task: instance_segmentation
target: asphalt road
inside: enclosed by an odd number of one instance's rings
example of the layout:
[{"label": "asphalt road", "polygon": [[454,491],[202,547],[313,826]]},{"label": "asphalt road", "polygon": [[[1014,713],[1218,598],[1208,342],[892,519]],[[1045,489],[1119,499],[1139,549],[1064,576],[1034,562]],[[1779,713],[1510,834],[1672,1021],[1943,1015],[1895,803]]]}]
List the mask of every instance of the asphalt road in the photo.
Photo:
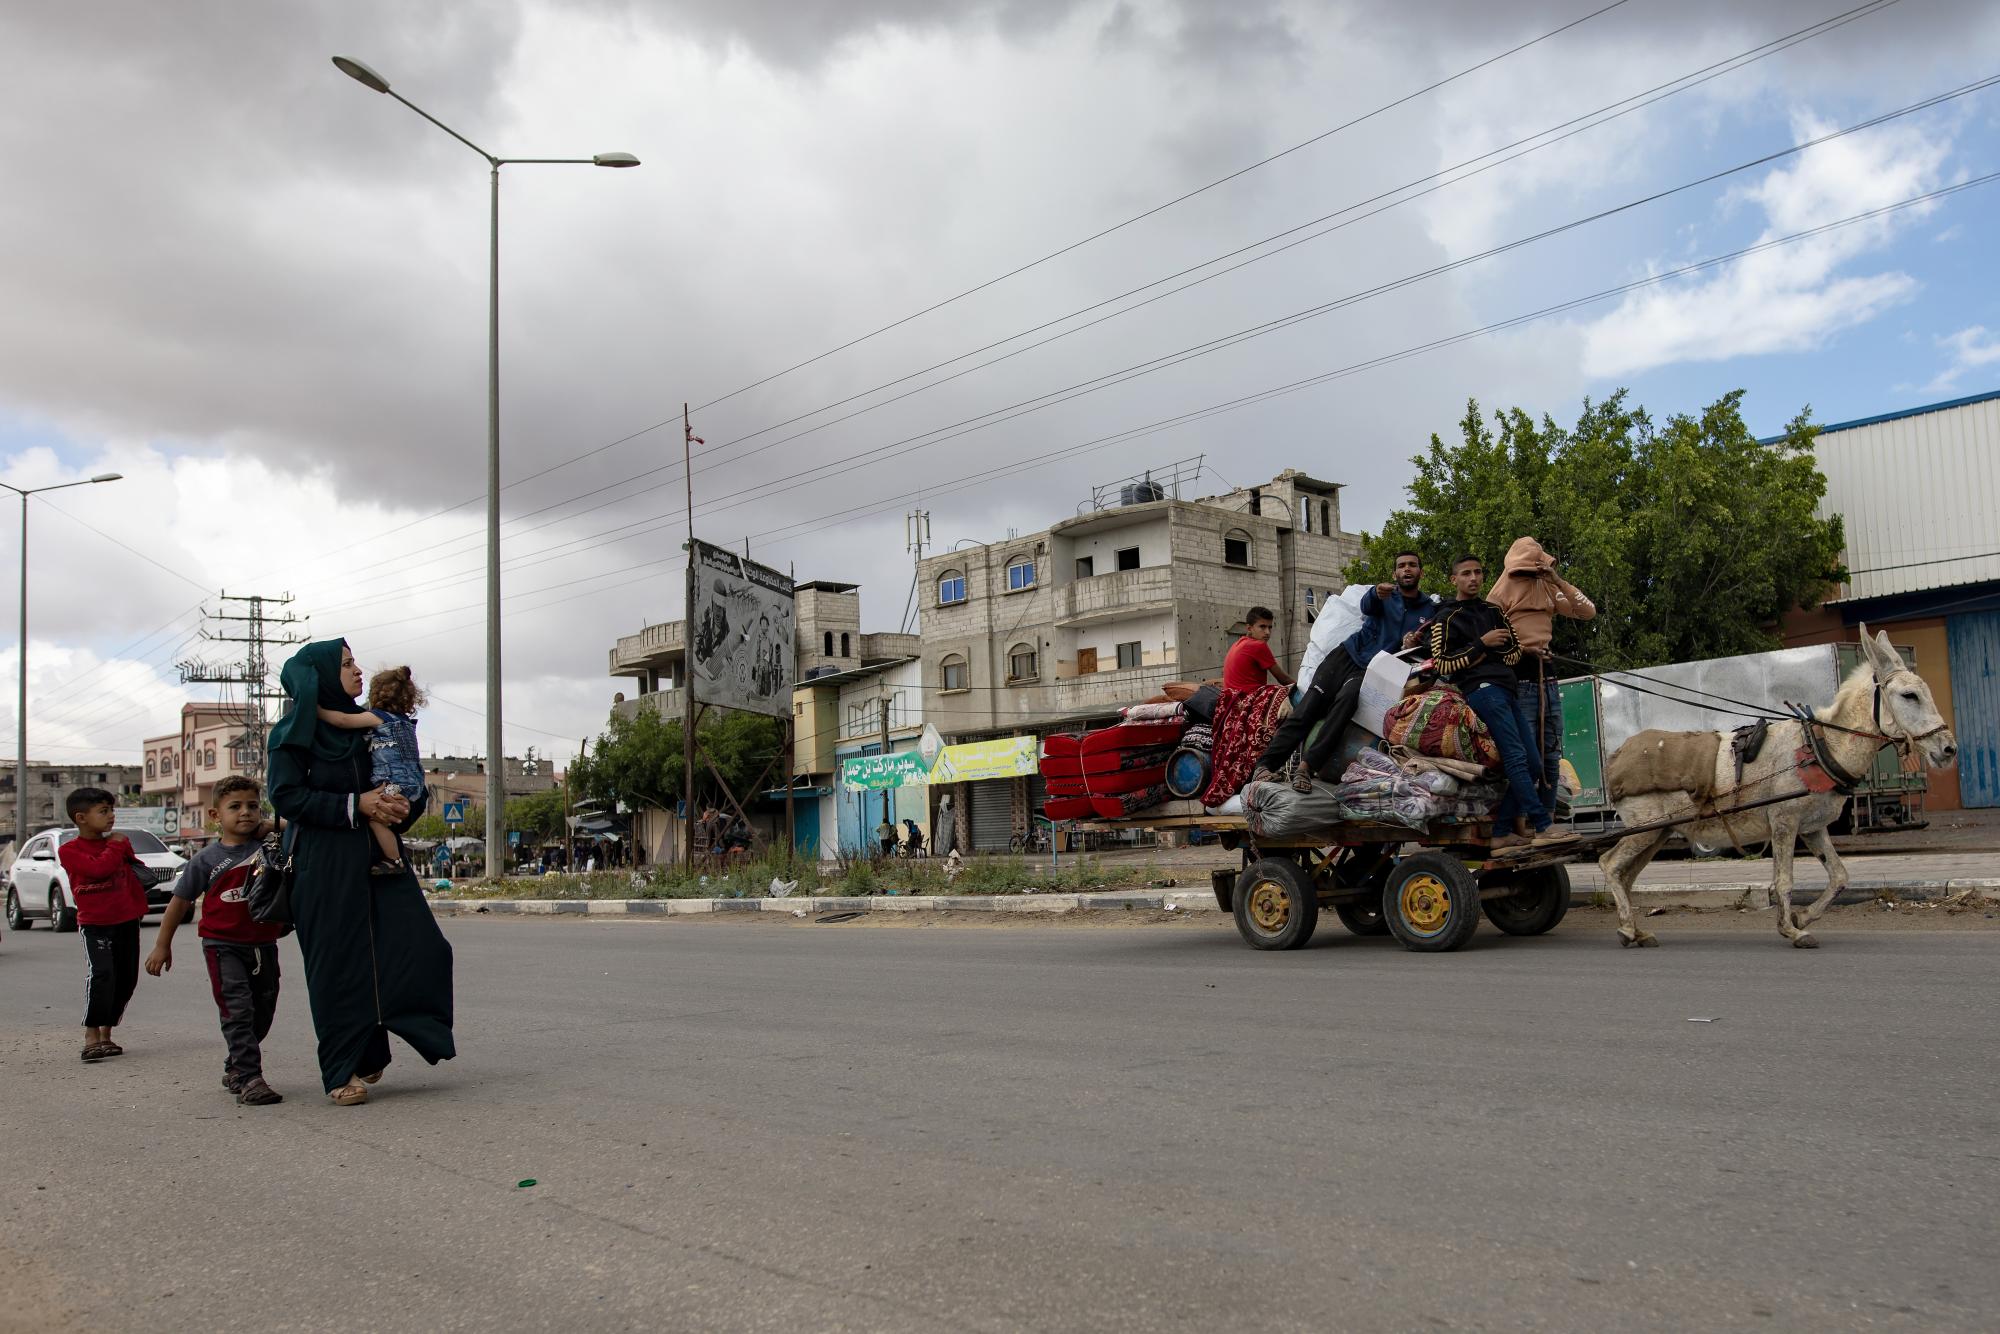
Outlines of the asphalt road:
[{"label": "asphalt road", "polygon": [[402,1053],[368,1107],[336,1109],[319,1097],[296,951],[267,1062],[285,1105],[238,1110],[217,1085],[222,1050],[192,939],[170,979],[144,980],[120,1060],[79,1063],[79,938],[11,932],[0,946],[0,1131],[12,1148],[0,1192],[0,1330],[477,1330],[1992,1329],[2000,1303],[2000,1065],[1995,1059],[2000,930],[1876,930],[1835,920],[1816,954],[1784,949],[1774,933],[1664,920],[1662,950],[1619,951],[1599,918],[1530,942],[1483,933],[1466,953],[1423,957],[1337,932],[1296,955],[1253,954],[1219,921],[1158,926],[827,927],[781,922],[454,921],[462,1057],[435,1070]]}]

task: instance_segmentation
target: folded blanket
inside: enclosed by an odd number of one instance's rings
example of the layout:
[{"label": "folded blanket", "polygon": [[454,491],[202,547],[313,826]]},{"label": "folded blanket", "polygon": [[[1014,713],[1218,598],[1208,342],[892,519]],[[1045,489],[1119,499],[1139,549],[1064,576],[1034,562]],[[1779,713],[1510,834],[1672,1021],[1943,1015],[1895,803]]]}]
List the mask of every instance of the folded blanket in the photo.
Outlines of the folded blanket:
[{"label": "folded blanket", "polygon": [[1150,702],[1129,706],[1120,711],[1124,721],[1129,723],[1174,721],[1182,719],[1185,713],[1183,704],[1177,701],[1164,701],[1159,703]]},{"label": "folded blanket", "polygon": [[1408,696],[1391,708],[1385,719],[1384,738],[1394,746],[1405,746],[1423,755],[1476,762],[1487,768],[1499,769],[1501,760],[1497,744],[1459,690],[1439,685],[1421,694]]},{"label": "folded blanket", "polygon": [[1213,738],[1211,750],[1212,777],[1202,799],[1203,806],[1216,807],[1240,790],[1274,732],[1290,710],[1289,687],[1270,684],[1245,692],[1222,690],[1211,725]]}]

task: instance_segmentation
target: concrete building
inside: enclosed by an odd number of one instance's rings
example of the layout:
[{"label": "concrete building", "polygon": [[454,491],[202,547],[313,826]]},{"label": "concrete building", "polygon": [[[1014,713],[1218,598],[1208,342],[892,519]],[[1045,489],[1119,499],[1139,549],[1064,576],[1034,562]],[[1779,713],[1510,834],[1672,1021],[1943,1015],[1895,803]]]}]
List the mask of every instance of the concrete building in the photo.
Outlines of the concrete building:
[{"label": "concrete building", "polygon": [[903,643],[907,654],[800,681],[794,692],[794,718],[796,727],[795,780],[800,792],[813,793],[813,813],[807,818],[802,804],[795,804],[796,843],[801,852],[816,850],[823,860],[871,855],[877,850],[875,830],[885,818],[899,826],[904,819],[914,820],[930,840],[930,807],[924,787],[908,787],[878,791],[850,791],[841,785],[841,765],[848,758],[916,750],[925,728],[925,714],[917,636],[870,636]]},{"label": "concrete building", "polygon": [[[1043,531],[928,557],[920,565],[922,677],[926,714],[950,741],[1063,731],[1114,718],[1116,709],[1155,694],[1165,681],[1216,678],[1251,605],[1270,607],[1277,616],[1271,647],[1281,661],[1297,662],[1318,608],[1344,588],[1343,568],[1360,553],[1360,538],[1340,529],[1339,486],[1290,469],[1265,484],[1192,501],[1167,495],[1169,483],[1150,477],[1096,492],[1081,513]],[[969,784],[956,806],[961,844],[980,850],[1002,848],[1028,828],[1028,811],[1040,801],[1038,780],[1024,778]]]},{"label": "concrete building", "polygon": [[[426,785],[431,795],[431,811],[438,811],[443,801],[464,801],[483,807],[486,801],[486,765],[482,758],[440,756],[424,758]],[[536,758],[531,752],[525,757],[505,756],[504,789],[509,799],[554,790],[562,779],[550,761]]]},{"label": "concrete building", "polygon": [[[78,787],[96,787],[115,793],[121,805],[143,803],[141,766],[100,763],[54,764],[29,760],[27,778],[29,805],[29,836],[52,827],[68,825],[65,798]],[[17,810],[15,764],[11,758],[0,765],[0,841],[17,847],[19,843],[14,827]]]},{"label": "concrete building", "polygon": [[180,810],[180,834],[186,838],[201,838],[215,783],[229,776],[249,776],[262,785],[265,776],[255,768],[253,740],[244,732],[248,721],[244,706],[218,703],[188,703],[182,707],[179,731],[143,741],[143,794],[161,799]]},{"label": "concrete building", "polygon": [[1862,623],[1915,650],[1917,671],[1929,682],[1941,712],[1958,736],[1961,754],[1954,768],[1930,774],[1929,808],[2000,807],[2000,518],[2000,391],[1822,427],[1814,446],[1828,485],[1820,513],[1844,516],[1850,582],[1820,608],[1787,616],[1783,630],[1787,645],[1855,640]]}]

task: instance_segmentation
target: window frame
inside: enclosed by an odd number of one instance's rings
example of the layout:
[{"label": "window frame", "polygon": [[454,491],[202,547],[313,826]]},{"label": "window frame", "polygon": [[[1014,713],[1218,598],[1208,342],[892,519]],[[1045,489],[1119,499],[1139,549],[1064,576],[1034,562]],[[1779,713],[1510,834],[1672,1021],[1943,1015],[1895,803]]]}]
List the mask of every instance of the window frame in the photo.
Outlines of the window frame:
[{"label": "window frame", "polygon": [[840,647],[840,657],[845,658],[852,656],[850,650],[850,637],[848,632],[842,632],[839,639]]},{"label": "window frame", "polygon": [[[1222,537],[1222,549],[1223,563],[1230,568],[1255,569],[1255,548],[1254,539],[1248,531],[1240,528],[1233,528],[1225,531]],[[1238,561],[1230,558],[1231,543],[1238,543],[1242,548],[1242,560]]]},{"label": "window frame", "polygon": [[[939,659],[939,676],[941,693],[951,694],[964,692],[970,690],[969,662],[965,655],[957,653],[947,653]],[[959,674],[958,684],[952,684],[954,668]]]},{"label": "window frame", "polygon": [[[937,605],[941,607],[961,605],[969,601],[969,583],[963,571],[956,569],[949,569],[940,573],[936,582]],[[947,586],[956,584],[957,597],[947,596]]]},{"label": "window frame", "polygon": [[[1038,580],[1037,562],[1032,555],[1010,557],[1005,566],[1006,593],[1017,593],[1031,591],[1037,586]],[[1025,572],[1025,580],[1017,582],[1016,576],[1017,572]]]},{"label": "window frame", "polygon": [[[1141,548],[1137,546],[1118,549],[1114,552],[1118,572],[1125,572],[1142,568]],[[1125,558],[1129,554],[1131,558],[1131,564],[1127,565]]]},{"label": "window frame", "polygon": [[[1129,641],[1115,645],[1117,661],[1117,670],[1135,670],[1144,666],[1143,655],[1143,641]],[[1132,662],[1127,662],[1127,649],[1132,650]]]},{"label": "window frame", "polygon": [[[1009,684],[1039,681],[1039,656],[1037,646],[1023,641],[1007,649],[1007,680]],[[1027,671],[1023,672],[1017,668],[1021,658],[1027,659]]]},{"label": "window frame", "polygon": [[1095,577],[1094,564],[1094,555],[1075,557],[1075,577],[1079,580]]}]

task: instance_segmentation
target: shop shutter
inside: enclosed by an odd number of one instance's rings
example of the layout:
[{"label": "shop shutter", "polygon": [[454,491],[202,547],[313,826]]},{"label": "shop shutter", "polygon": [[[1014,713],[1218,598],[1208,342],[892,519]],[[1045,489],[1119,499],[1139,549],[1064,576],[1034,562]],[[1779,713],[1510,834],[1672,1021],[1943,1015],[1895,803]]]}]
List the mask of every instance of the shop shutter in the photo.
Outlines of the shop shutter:
[{"label": "shop shutter", "polygon": [[1012,779],[998,779],[968,784],[966,789],[971,798],[971,829],[973,850],[981,852],[1007,852],[1012,836]]}]

